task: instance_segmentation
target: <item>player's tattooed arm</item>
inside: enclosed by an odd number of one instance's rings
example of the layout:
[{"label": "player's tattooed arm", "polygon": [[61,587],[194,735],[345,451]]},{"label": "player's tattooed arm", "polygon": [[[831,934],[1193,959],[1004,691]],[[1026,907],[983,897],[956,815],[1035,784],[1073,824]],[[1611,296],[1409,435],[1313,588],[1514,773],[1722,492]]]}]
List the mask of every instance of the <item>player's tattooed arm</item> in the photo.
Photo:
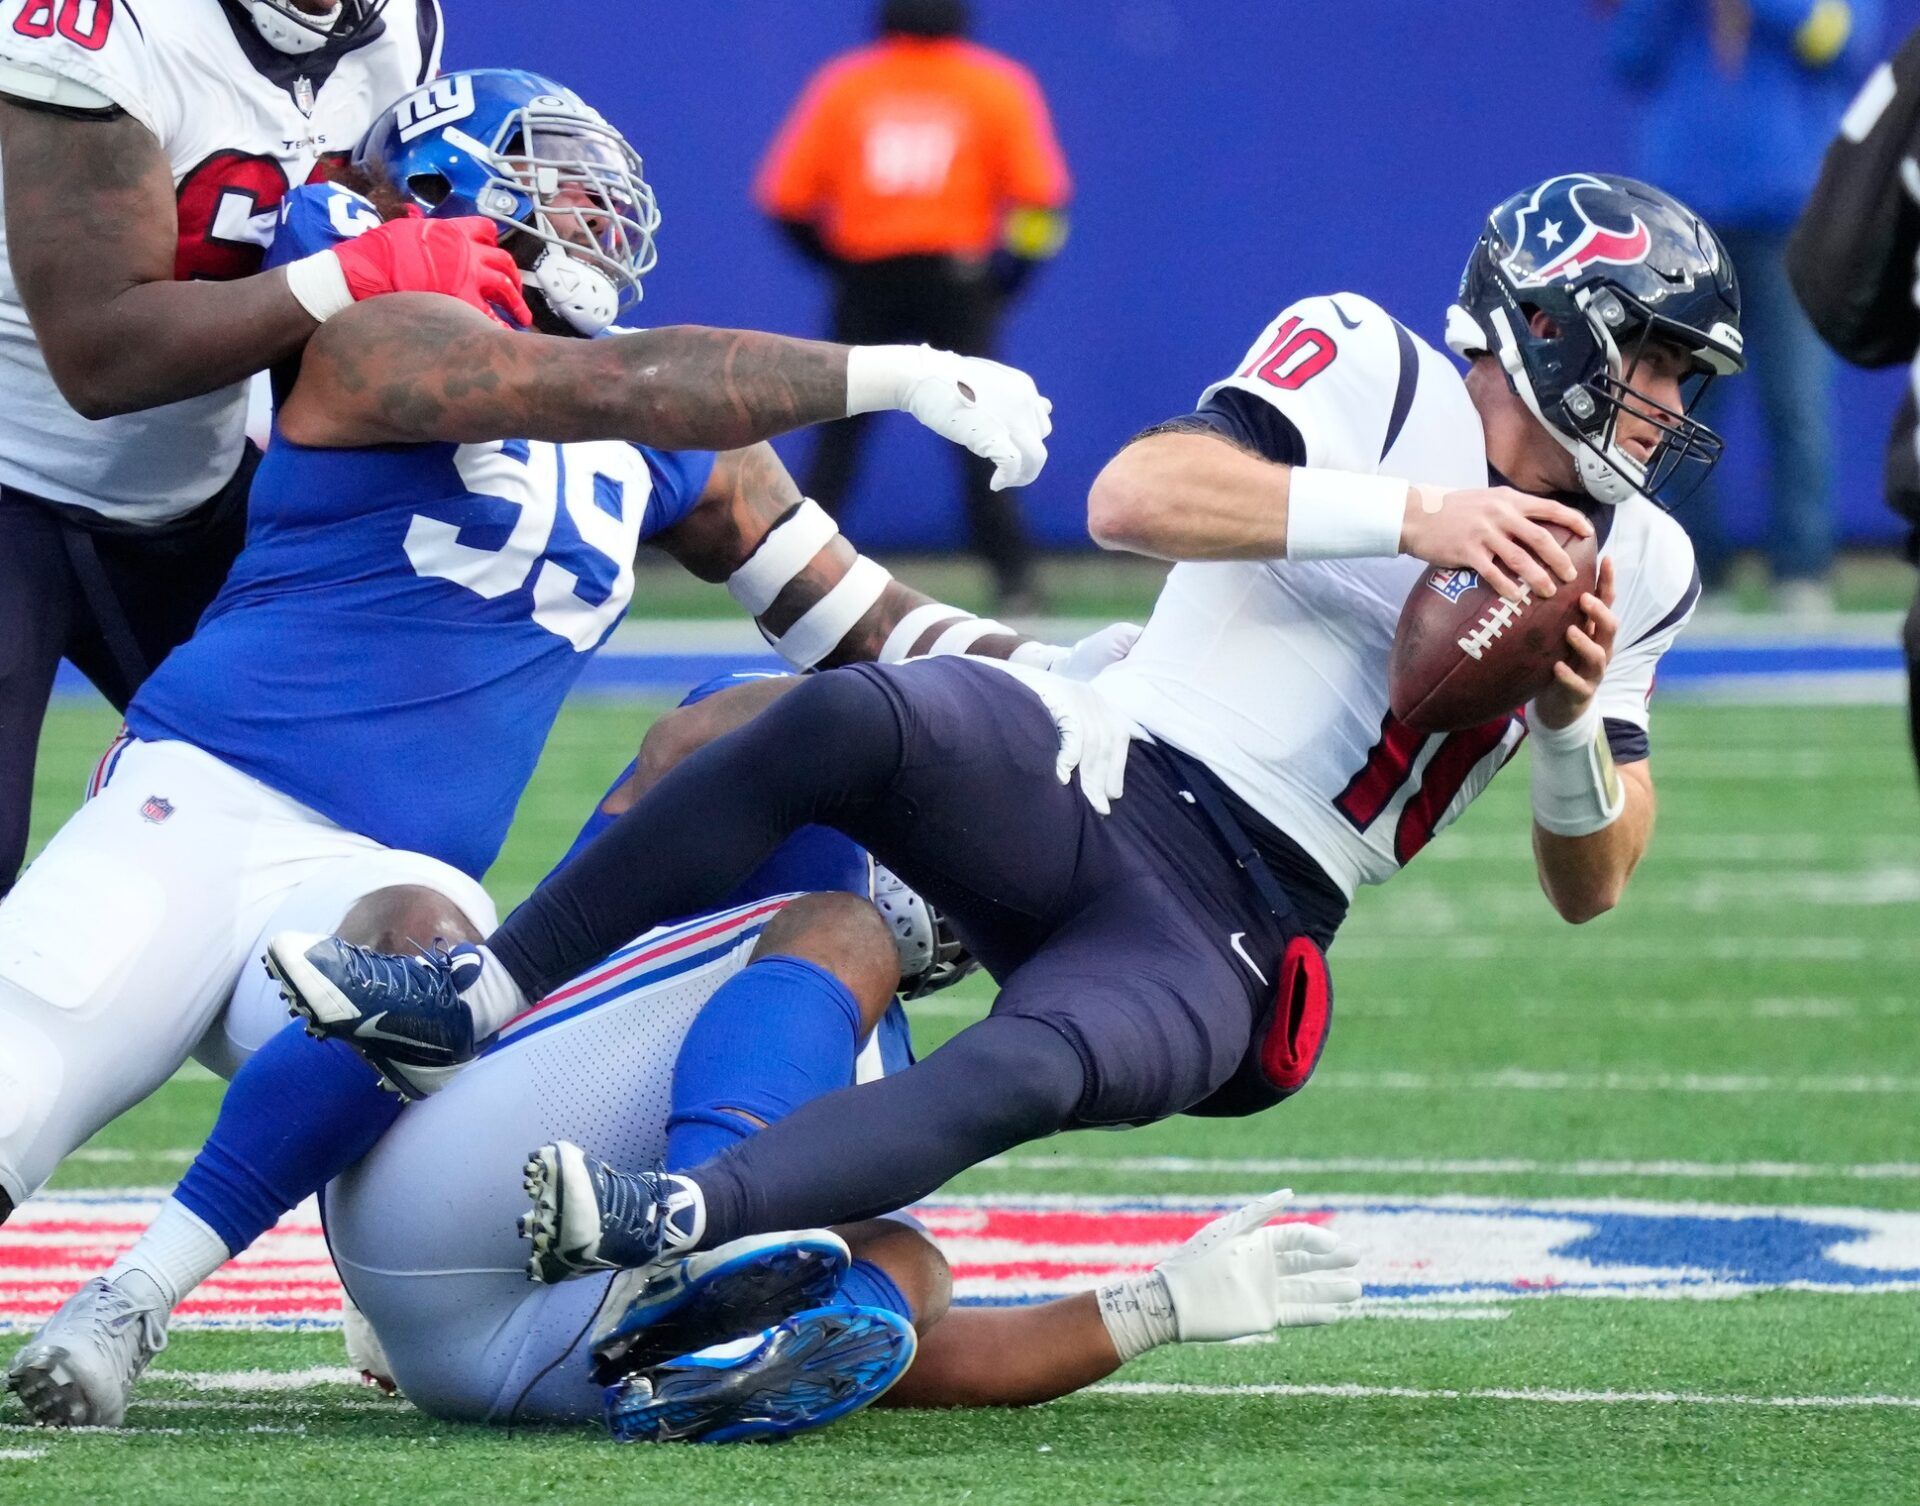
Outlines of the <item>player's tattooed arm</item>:
[{"label": "player's tattooed arm", "polygon": [[[772,447],[761,444],[722,455],[699,503],[683,521],[653,540],[697,576],[716,583],[730,581],[778,527],[793,519],[806,501]],[[958,608],[943,608],[930,597],[882,572],[868,590],[878,592],[812,667],[874,661],[902,623],[919,614],[909,628],[914,640],[907,652],[926,652],[949,628],[976,620]],[[834,531],[778,591],[756,619],[769,638],[781,642],[847,581],[861,557],[849,541]],[[1005,659],[1030,639],[1006,629],[975,638],[967,652]]]},{"label": "player's tattooed arm", "polygon": [[482,442],[509,437],[561,442],[622,439],[665,449],[734,450],[847,413],[847,347],[754,332],[678,326],[589,341],[509,331],[451,299],[395,294],[357,306],[331,319],[309,343],[294,391],[281,411],[282,430],[302,444],[338,448],[377,443]]},{"label": "player's tattooed arm", "polygon": [[230,282],[174,281],[178,226],[172,170],[154,135],[129,115],[86,119],[0,102],[0,156],[4,161],[6,232],[13,276],[55,382],[72,407],[90,419],[139,410],[224,388],[299,350],[316,326],[278,273]]}]

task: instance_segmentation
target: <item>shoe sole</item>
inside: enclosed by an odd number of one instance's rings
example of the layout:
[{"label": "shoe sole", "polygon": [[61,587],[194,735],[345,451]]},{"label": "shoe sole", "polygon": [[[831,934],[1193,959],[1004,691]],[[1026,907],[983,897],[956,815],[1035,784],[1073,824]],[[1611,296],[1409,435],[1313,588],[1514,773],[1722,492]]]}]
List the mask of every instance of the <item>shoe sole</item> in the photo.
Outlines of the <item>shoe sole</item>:
[{"label": "shoe sole", "polygon": [[825,1230],[814,1234],[755,1236],[734,1243],[743,1247],[729,1257],[726,1247],[707,1253],[718,1258],[687,1285],[629,1324],[595,1340],[591,1349],[594,1381],[601,1385],[612,1385],[623,1377],[745,1334],[769,1328],[800,1312],[827,1304],[852,1261],[844,1241]]},{"label": "shoe sole", "polygon": [[825,1427],[871,1405],[896,1383],[912,1363],[918,1343],[913,1328],[904,1318],[878,1309],[835,1307],[801,1313],[782,1323],[750,1358],[740,1364],[698,1364],[692,1356],[655,1368],[629,1385],[650,1387],[650,1395],[624,1408],[618,1399],[609,1402],[608,1427],[618,1442],[707,1442],[772,1441]]},{"label": "shoe sole", "polygon": [[305,959],[304,948],[318,938],[307,938],[300,951],[282,955],[276,944],[271,941],[260,959],[292,1017],[302,1020],[306,1035],[318,1040],[340,1039],[377,1075],[379,1089],[396,1095],[405,1104],[422,1095],[390,1073],[384,1066],[372,1058],[348,1033],[335,1034],[333,1027],[351,1027],[363,1017],[353,1004]]},{"label": "shoe sole", "polygon": [[[532,1244],[527,1267],[532,1282],[551,1285],[613,1267],[596,1259],[598,1216],[597,1202],[581,1151],[568,1144],[545,1145],[530,1154],[523,1168],[523,1186],[534,1207],[518,1219],[518,1233]],[[568,1209],[584,1205],[594,1211],[595,1238],[568,1246],[564,1238]]]},{"label": "shoe sole", "polygon": [[124,1419],[124,1405],[114,1414],[98,1414],[72,1369],[70,1351],[59,1345],[30,1344],[18,1354],[7,1372],[6,1385],[38,1425],[61,1428],[118,1426]]}]

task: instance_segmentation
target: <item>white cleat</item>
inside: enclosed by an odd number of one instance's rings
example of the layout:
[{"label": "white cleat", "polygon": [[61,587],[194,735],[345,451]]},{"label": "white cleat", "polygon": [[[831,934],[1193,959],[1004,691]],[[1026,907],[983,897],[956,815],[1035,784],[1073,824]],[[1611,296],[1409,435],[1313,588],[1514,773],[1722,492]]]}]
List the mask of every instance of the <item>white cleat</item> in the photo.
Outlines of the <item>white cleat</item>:
[{"label": "white cleat", "polygon": [[37,1423],[51,1427],[118,1427],[124,1420],[133,1386],[154,1356],[166,1347],[169,1309],[158,1288],[143,1273],[133,1272],[116,1284],[99,1277],[89,1281],[56,1312],[14,1359],[7,1372],[7,1386]]}]

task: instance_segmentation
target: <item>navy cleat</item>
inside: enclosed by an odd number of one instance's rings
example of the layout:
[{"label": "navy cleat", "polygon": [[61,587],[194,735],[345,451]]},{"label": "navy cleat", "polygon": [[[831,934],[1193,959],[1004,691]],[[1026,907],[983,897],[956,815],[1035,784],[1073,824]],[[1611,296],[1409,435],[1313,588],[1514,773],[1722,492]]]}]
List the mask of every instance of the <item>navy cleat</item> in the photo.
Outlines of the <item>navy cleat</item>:
[{"label": "navy cleat", "polygon": [[616,1442],[725,1442],[780,1439],[824,1427],[872,1404],[897,1382],[913,1361],[917,1345],[915,1330],[904,1318],[880,1308],[837,1306],[807,1310],[758,1334],[653,1366],[606,1389],[606,1424]]},{"label": "navy cleat", "polygon": [[615,1278],[602,1308],[607,1317],[596,1329],[591,1346],[594,1381],[607,1386],[633,1373],[747,1333],[758,1333],[797,1312],[828,1303],[851,1264],[851,1254],[841,1237],[824,1230],[753,1235],[673,1262],[625,1272]]},{"label": "navy cleat", "polygon": [[519,1233],[532,1244],[528,1265],[530,1280],[550,1284],[599,1271],[640,1269],[696,1247],[705,1230],[705,1208],[699,1189],[689,1179],[660,1172],[623,1173],[563,1140],[536,1149],[525,1162],[523,1184],[534,1205],[519,1221]]},{"label": "navy cleat", "polygon": [[296,1017],[303,1018],[310,1036],[343,1040],[379,1074],[383,1086],[409,1101],[432,1095],[475,1056],[473,1014],[461,994],[477,979],[483,958],[470,944],[409,957],[385,954],[332,937],[284,931],[270,941],[262,960]]}]

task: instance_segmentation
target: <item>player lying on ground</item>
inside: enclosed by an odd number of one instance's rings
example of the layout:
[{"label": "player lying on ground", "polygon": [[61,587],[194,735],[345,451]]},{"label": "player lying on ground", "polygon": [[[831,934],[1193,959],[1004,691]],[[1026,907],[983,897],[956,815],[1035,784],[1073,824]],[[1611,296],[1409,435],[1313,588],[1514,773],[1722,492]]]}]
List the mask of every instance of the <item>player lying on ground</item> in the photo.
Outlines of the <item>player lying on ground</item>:
[{"label": "player lying on ground", "polygon": [[[1689,614],[1699,589],[1685,533],[1653,500],[1683,465],[1710,463],[1719,441],[1686,413],[1708,376],[1740,365],[1735,278],[1712,231],[1669,196],[1625,180],[1570,174],[1499,205],[1471,255],[1448,329],[1464,374],[1373,303],[1344,293],[1294,304],[1193,413],[1132,443],[1095,484],[1090,521],[1103,542],[1179,560],[1134,651],[1076,692],[1080,708],[1145,730],[1127,765],[1126,794],[1104,818],[1054,781],[1055,725],[1027,686],[966,659],[852,667],[737,697],[766,709],[673,770],[479,947],[435,959],[377,955],[332,939],[276,937],[269,952],[308,1017],[391,1075],[499,1025],[636,930],[712,903],[799,825],[818,821],[853,837],[945,914],[1002,988],[993,1012],[903,1074],[827,1096],[685,1175],[619,1171],[563,1142],[530,1160],[532,1270],[546,1280],[769,1231],[858,1219],[911,1203],[983,1159],[1061,1129],[1260,1111],[1302,1087],[1318,1056],[1332,1004],[1323,954],[1358,883],[1386,881],[1475,797],[1531,729],[1535,855],[1543,886],[1568,920],[1584,921],[1616,901],[1652,830],[1647,703],[1656,662]],[[1387,657],[1401,605],[1433,560],[1549,596],[1573,566],[1531,518],[1598,533],[1605,560],[1553,682],[1527,709],[1446,737],[1414,735],[1387,714]]]},{"label": "player lying on ground", "polygon": [[[0,1219],[96,1129],[163,1083],[190,1051],[227,1076],[267,1037],[226,1005],[265,936],[288,925],[333,928],[364,894],[402,882],[432,889],[483,932],[494,918],[478,879],[492,861],[562,699],[629,603],[634,552],[643,539],[730,588],[796,666],[901,653],[956,617],[858,555],[799,493],[766,445],[725,452],[653,449],[627,440],[660,432],[684,443],[748,441],[847,409],[850,372],[893,370],[895,355],[717,331],[663,332],[694,360],[661,359],[652,333],[588,340],[510,331],[448,299],[390,298],[334,321],[302,362],[252,499],[253,535],[193,641],[174,653],[129,709],[130,739],[104,765],[99,788],[0,907],[0,1164]],[[457,75],[397,105],[362,146],[358,165],[391,196],[404,186],[447,214],[491,206],[505,244],[555,284],[554,253],[579,254],[574,280],[583,308],[602,305],[596,281],[633,293],[651,257],[651,199],[630,146],[595,113],[551,80],[500,70]],[[927,418],[1025,474],[1040,460],[1046,405],[1017,372],[917,351],[898,357],[914,378]],[[155,1234],[207,1271],[273,1223],[277,1209],[247,1233],[216,1207],[167,1206]],[[248,1188],[287,1188],[291,1206],[352,1159],[317,1085],[299,1101],[345,1158],[308,1181],[308,1165],[247,1167]],[[304,189],[284,226],[335,238],[365,227],[369,206],[338,189]],[[173,1297],[151,1281],[132,1294],[85,1293],[79,1307],[108,1322],[122,1300],[162,1319]],[[967,618],[981,648],[1047,662],[1072,655]],[[566,324],[542,298],[544,324]],[[409,932],[368,934],[404,946]]]},{"label": "player lying on ground", "polygon": [[[406,1111],[343,1046],[308,1039],[267,988],[243,989],[232,1010],[284,1028],[238,1072],[209,1141],[182,1183],[181,1197],[253,1216],[255,1147],[284,1138],[290,1104],[333,1091],[345,1137],[372,1151],[325,1194],[327,1236],[350,1290],[387,1348],[382,1371],[433,1414],[503,1424],[592,1418],[603,1404],[587,1356],[592,1331],[608,1377],[622,1380],[616,1424],[621,1437],[714,1436],[759,1424],[785,1431],[827,1422],[883,1390],[926,1338],[896,1400],[928,1406],[1038,1402],[1095,1380],[1154,1342],[1232,1336],[1325,1319],[1324,1306],[1358,1294],[1350,1280],[1317,1274],[1350,1262],[1323,1232],[1296,1225],[1253,1234],[1276,1204],[1268,1199],[1154,1276],[1020,1313],[958,1311],[943,1320],[948,1278],[938,1251],[910,1225],[889,1221],[843,1231],[858,1264],[828,1235],[753,1240],[655,1280],[529,1288],[513,1223],[521,1201],[516,1148],[554,1135],[586,1139],[607,1153],[691,1165],[811,1097],[910,1063],[910,1041],[895,987],[917,998],[966,973],[933,915],[842,836],[818,828],[793,837],[716,913],[633,942],[512,1024],[485,1061],[439,1096]],[[17,1359],[21,1398],[38,1417],[58,1422],[84,1374],[96,1417],[118,1420],[163,1316],[141,1309],[116,1326],[55,1319]],[[574,849],[711,728],[702,700],[711,685],[657,723]],[[461,939],[473,933],[443,897],[425,889],[391,889],[357,904],[353,923],[384,934]],[[183,1251],[149,1234],[89,1287],[93,1312],[145,1279],[183,1295],[204,1272],[180,1265]],[[663,1362],[820,1306],[865,1311],[810,1316],[735,1355],[662,1370]]]}]

